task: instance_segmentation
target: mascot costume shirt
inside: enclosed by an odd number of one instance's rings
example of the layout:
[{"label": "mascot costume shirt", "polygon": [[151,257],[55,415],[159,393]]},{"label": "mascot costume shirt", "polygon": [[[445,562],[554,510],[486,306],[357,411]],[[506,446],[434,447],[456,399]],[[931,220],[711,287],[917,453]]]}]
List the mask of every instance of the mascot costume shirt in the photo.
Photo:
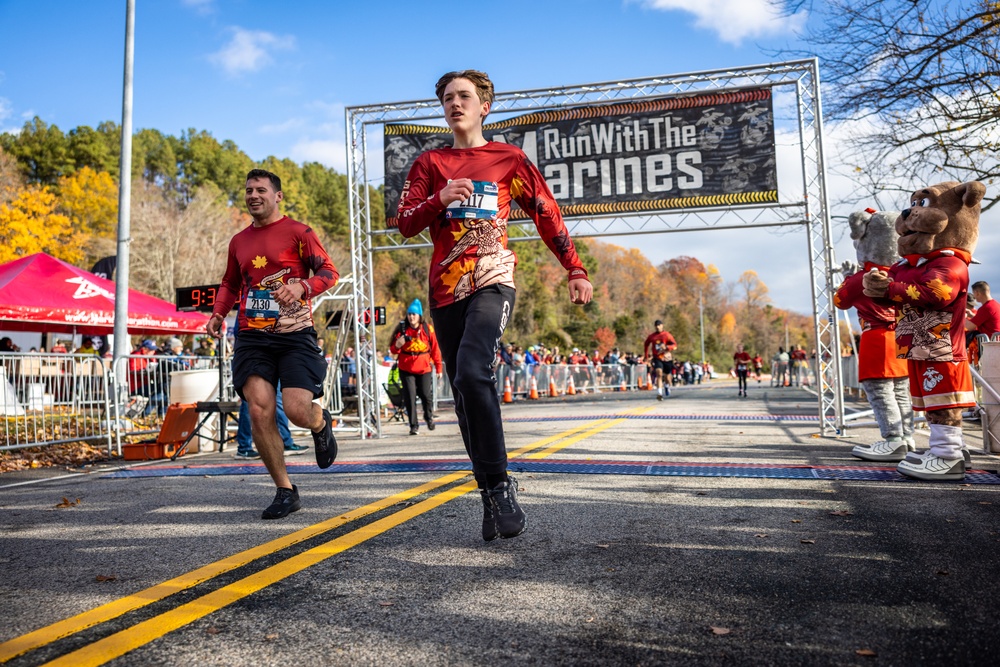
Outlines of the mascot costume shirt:
[{"label": "mascot costume shirt", "polygon": [[985,186],[978,182],[946,182],[917,190],[910,198],[910,207],[904,210],[896,221],[899,254],[903,258],[886,272],[875,268],[863,276],[864,294],[897,308],[896,340],[899,354],[907,359],[913,409],[924,411],[930,426],[929,450],[921,454],[911,453],[897,465],[898,472],[914,478],[928,480],[960,480],[964,478],[967,452],[962,439],[962,409],[976,405],[964,339],[967,295],[969,282],[968,265],[978,240],[980,204],[985,194]]},{"label": "mascot costume shirt", "polygon": [[859,379],[872,408],[882,439],[870,445],[857,445],[852,451],[853,455],[864,460],[884,462],[901,462],[909,451],[915,451],[913,436],[913,412],[911,406],[907,362],[898,358],[895,336],[897,308],[863,294],[863,276],[874,268],[884,271],[899,260],[895,224],[899,212],[878,212],[868,209],[849,215],[850,234],[857,252],[857,258],[862,270],[847,277],[835,293],[834,304],[841,309],[856,308],[862,330],[858,353]]}]

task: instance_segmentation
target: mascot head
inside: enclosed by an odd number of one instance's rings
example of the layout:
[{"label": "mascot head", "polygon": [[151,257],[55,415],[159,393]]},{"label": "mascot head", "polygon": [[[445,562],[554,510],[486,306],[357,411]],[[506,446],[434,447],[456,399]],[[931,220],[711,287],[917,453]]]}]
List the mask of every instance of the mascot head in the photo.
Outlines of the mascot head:
[{"label": "mascot head", "polygon": [[897,246],[898,236],[895,225],[900,213],[896,211],[883,212],[867,209],[851,213],[848,220],[850,228],[850,235],[857,253],[857,260],[861,266],[868,262],[881,266],[889,266],[898,260]]},{"label": "mascot head", "polygon": [[975,250],[979,233],[980,204],[985,194],[985,185],[977,181],[962,183],[951,181],[916,190],[910,197],[909,208],[903,210],[894,225],[899,236],[898,247],[899,255],[926,254],[941,248],[956,248],[964,250],[971,254]]}]

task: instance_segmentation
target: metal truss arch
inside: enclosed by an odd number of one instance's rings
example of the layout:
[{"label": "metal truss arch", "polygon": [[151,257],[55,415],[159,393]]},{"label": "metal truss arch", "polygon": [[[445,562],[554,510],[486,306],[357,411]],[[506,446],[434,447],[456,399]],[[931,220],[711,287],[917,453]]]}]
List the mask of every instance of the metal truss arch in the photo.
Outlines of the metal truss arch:
[{"label": "metal truss arch", "polygon": [[[790,101],[783,109],[785,127],[798,138],[801,173],[801,191],[780,195],[777,203],[732,205],[724,208],[689,208],[651,213],[619,213],[566,219],[567,229],[574,238],[617,236],[655,233],[776,227],[801,227],[805,232],[810,275],[816,353],[818,408],[822,432],[843,427],[843,391],[839,344],[839,322],[833,301],[836,262],[831,234],[820,99],[819,67],[816,58],[787,62],[614,81],[497,93],[490,116],[613,103],[644,98],[656,98],[765,87],[786,95]],[[431,246],[426,233],[406,240],[395,229],[373,229],[368,164],[368,134],[377,135],[386,123],[442,121],[441,105],[436,98],[403,102],[348,107],[345,111],[351,246],[355,313],[362,313],[374,306],[372,253]],[[358,355],[358,390],[361,437],[381,437],[375,359],[364,360]],[[511,242],[539,239],[532,222],[508,222],[508,236]],[[355,350],[360,350],[361,334],[374,341],[372,326],[361,324],[355,329]]]}]

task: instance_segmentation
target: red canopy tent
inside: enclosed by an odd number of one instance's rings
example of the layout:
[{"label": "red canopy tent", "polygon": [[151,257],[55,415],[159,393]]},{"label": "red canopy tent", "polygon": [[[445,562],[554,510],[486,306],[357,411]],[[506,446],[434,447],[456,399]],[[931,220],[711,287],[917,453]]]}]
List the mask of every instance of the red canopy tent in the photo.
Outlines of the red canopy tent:
[{"label": "red canopy tent", "polygon": [[[115,283],[43,253],[38,253],[0,265],[0,330],[50,332],[74,332],[87,335],[112,334],[114,326]],[[130,288],[128,307],[128,333],[134,335],[166,335],[204,332],[209,316],[196,312],[177,312],[173,304]]]}]

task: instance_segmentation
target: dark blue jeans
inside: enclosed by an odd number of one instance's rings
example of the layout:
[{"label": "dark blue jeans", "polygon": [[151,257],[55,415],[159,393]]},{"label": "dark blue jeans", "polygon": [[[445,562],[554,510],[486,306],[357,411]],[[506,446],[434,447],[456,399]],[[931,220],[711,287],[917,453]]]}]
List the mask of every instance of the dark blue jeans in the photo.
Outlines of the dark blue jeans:
[{"label": "dark blue jeans", "polygon": [[453,392],[456,412],[465,447],[472,463],[475,476],[481,488],[485,487],[486,476],[503,474],[507,468],[507,459],[499,399],[494,370],[501,339],[505,328],[511,317],[515,299],[515,289],[506,286],[492,285],[476,291],[469,297],[448,306],[431,310],[431,316]]}]

